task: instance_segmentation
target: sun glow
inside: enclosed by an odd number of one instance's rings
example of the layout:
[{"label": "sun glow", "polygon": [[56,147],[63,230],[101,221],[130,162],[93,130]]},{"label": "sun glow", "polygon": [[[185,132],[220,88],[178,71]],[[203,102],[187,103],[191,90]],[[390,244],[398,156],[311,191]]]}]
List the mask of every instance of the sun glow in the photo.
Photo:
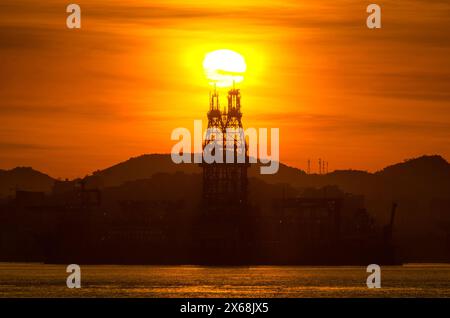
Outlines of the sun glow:
[{"label": "sun glow", "polygon": [[203,62],[203,67],[207,78],[211,85],[216,85],[219,87],[229,87],[233,85],[233,83],[241,83],[244,79],[244,74],[247,68],[245,60],[243,56],[237,52],[226,49],[212,51],[206,55]]}]

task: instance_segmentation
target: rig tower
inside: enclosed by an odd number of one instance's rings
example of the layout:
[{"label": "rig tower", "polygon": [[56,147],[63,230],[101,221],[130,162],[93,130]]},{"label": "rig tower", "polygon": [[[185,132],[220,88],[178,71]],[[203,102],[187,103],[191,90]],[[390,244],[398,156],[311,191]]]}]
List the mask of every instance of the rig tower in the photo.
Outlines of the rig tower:
[{"label": "rig tower", "polygon": [[243,132],[240,90],[233,87],[228,93],[226,105],[221,109],[218,92],[215,90],[210,96],[210,107],[207,114],[208,120],[208,128],[203,145],[204,154],[211,153],[215,160],[207,163],[205,157],[200,165],[203,171],[203,182],[201,212],[195,229],[196,247],[194,254],[199,256],[196,261],[202,264],[231,264],[235,262],[242,263],[250,262],[252,255],[252,249],[254,221],[252,217],[252,210],[248,201],[248,184],[247,171],[250,166],[245,138]]},{"label": "rig tower", "polygon": [[222,207],[244,207],[247,203],[247,170],[249,166],[249,161],[247,147],[243,131],[241,105],[241,95],[239,89],[234,88],[228,91],[227,104],[222,110],[220,107],[219,95],[216,89],[210,96],[210,108],[207,114],[208,120],[208,127],[205,139],[203,145],[204,152],[209,152],[213,155],[216,155],[215,151],[220,150],[220,155],[215,156],[216,162],[211,163],[203,162],[201,165],[203,172],[203,201],[209,210],[219,209]]}]

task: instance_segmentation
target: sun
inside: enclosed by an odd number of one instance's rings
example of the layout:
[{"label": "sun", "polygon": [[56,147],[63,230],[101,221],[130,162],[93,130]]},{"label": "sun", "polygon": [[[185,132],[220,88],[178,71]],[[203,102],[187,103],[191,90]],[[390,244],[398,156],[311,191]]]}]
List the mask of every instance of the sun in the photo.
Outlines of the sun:
[{"label": "sun", "polygon": [[244,79],[244,74],[247,68],[247,66],[244,57],[240,54],[234,51],[226,49],[221,49],[206,54],[203,63],[203,67],[207,78],[210,84],[219,87],[228,87],[233,86],[234,83],[241,83]]}]

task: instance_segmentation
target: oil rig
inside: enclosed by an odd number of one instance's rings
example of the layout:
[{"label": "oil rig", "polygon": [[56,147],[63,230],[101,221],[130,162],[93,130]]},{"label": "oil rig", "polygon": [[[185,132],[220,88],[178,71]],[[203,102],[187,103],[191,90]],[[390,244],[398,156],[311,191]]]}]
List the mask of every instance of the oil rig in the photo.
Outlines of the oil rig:
[{"label": "oil rig", "polygon": [[243,131],[240,90],[234,87],[228,91],[226,106],[221,109],[219,94],[215,88],[210,97],[209,110],[207,114],[208,122],[207,132],[203,145],[203,153],[215,158],[214,162],[205,160],[200,164],[202,171],[202,193],[201,212],[197,224],[196,250],[194,255],[201,255],[199,262],[212,263],[230,262],[231,259],[242,261],[250,247],[244,244],[252,242],[251,223],[251,208],[248,202],[248,178],[247,173],[250,166],[246,140]]},{"label": "oil rig", "polygon": [[[203,201],[210,212],[224,205],[228,207],[244,207],[247,203],[247,189],[248,185],[247,174],[247,170],[250,166],[249,161],[247,147],[243,132],[241,105],[241,95],[238,89],[233,88],[228,93],[228,104],[221,111],[218,92],[216,91],[211,95],[210,104],[210,108],[207,115],[208,119],[208,127],[206,137],[203,144],[203,151],[219,159],[214,162],[207,162],[203,161],[201,165],[203,173],[203,189],[202,193]],[[217,150],[220,154],[216,154]]]}]

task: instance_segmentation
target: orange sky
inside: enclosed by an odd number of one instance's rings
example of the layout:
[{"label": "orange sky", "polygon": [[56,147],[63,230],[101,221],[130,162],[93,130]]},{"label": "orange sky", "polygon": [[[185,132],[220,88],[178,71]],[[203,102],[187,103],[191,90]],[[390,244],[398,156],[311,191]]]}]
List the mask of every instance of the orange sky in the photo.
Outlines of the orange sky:
[{"label": "orange sky", "polygon": [[355,0],[275,1],[169,1],[165,0],[99,1],[74,1],[82,7],[82,30],[68,30],[65,25],[67,2],[55,0],[16,0],[0,6],[0,168],[7,169],[17,166],[30,166],[56,177],[77,177],[144,153],[169,153],[174,142],[170,140],[171,131],[177,127],[193,128],[193,119],[206,119],[209,87],[202,71],[202,60],[206,52],[225,48],[237,51],[245,56],[248,68],[245,81],[241,84],[245,127],[280,127],[280,161],[305,169],[308,157],[313,159],[313,167],[319,157],[330,161],[330,170],[352,168],[374,171],[386,165],[424,154],[440,154],[450,159],[450,4],[446,1],[404,0],[376,1],[383,9],[382,30],[368,30],[365,25],[367,2]]}]

